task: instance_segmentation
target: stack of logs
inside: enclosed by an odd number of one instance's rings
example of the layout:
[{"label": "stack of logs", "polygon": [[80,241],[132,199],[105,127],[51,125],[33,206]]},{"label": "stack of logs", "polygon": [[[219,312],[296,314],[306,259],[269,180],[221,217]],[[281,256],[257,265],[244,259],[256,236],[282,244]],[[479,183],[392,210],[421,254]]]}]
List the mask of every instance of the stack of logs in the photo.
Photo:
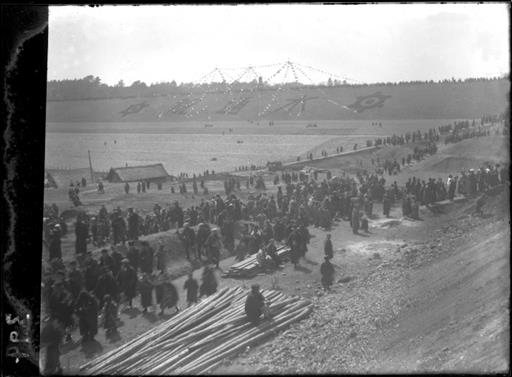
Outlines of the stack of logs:
[{"label": "stack of logs", "polygon": [[225,288],[194,305],[180,312],[172,318],[121,346],[81,366],[81,370],[87,374],[143,375],[150,374],[162,375],[171,374],[202,374],[212,371],[227,359],[237,355],[249,346],[253,346],[282,330],[291,324],[306,317],[312,310],[312,303],[296,296],[286,296],[279,291],[269,290],[261,290],[269,307],[271,318],[263,319],[257,326],[247,321],[245,313],[245,302],[248,292],[239,287],[235,288]]},{"label": "stack of logs", "polygon": [[[256,259],[256,254],[253,254],[245,259],[231,266],[228,271],[223,274],[222,277],[235,278],[243,278],[247,279],[255,276],[261,271],[261,267]],[[283,246],[278,248],[277,249],[277,254],[282,261],[289,259],[291,250],[288,246]]]}]

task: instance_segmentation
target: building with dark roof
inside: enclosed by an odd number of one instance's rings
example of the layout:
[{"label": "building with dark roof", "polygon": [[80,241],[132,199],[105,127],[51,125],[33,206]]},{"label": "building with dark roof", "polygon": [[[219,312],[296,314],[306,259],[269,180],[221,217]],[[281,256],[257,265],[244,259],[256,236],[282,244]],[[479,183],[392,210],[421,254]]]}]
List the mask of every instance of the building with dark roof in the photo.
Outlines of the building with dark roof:
[{"label": "building with dark roof", "polygon": [[160,183],[167,181],[173,178],[173,177],[169,175],[162,163],[148,165],[125,167],[111,168],[106,178],[107,181],[112,182],[135,182],[142,181]]}]

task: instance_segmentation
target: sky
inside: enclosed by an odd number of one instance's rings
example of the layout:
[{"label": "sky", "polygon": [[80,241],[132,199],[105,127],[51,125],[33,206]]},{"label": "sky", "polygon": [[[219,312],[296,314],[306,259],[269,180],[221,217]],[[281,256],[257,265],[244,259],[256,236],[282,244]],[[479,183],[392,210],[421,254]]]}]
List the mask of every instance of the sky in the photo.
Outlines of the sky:
[{"label": "sky", "polygon": [[[242,67],[253,66],[256,73],[266,78],[277,72],[279,65],[287,61],[301,64],[303,73],[296,72],[302,82],[324,80],[329,76],[355,82],[387,82],[499,76],[509,72],[509,7],[507,3],[463,4],[381,4],[358,5],[281,4],[259,5],[193,5],[103,6],[99,7],[77,6],[50,6],[49,23],[48,80],[83,78],[88,75],[99,76],[102,82],[112,85],[122,80],[128,85],[137,80],[152,83],[174,80],[178,83],[213,79],[217,73],[204,77],[218,66],[228,81],[233,81],[243,71]],[[287,81],[294,75],[283,70],[273,79]]]}]

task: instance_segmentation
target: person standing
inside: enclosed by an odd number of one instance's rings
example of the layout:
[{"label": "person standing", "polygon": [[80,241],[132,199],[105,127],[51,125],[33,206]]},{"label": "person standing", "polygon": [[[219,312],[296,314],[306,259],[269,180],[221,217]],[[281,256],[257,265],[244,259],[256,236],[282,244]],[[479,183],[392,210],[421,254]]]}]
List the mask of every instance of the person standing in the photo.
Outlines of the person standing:
[{"label": "person standing", "polygon": [[146,273],[151,274],[153,271],[153,263],[154,253],[153,249],[149,244],[147,241],[142,241],[141,252],[140,250],[139,259],[139,266],[142,273]]},{"label": "person standing", "polygon": [[113,276],[112,271],[106,267],[101,267],[102,272],[100,277],[98,279],[94,292],[99,304],[99,308],[103,308],[104,304],[105,296],[108,295],[117,302],[118,300],[118,291],[119,293],[118,285],[116,281]]},{"label": "person standing", "polygon": [[75,301],[78,297],[80,293],[84,286],[84,280],[82,272],[78,268],[77,270],[77,265],[75,261],[70,261],[70,269],[68,273],[67,279],[67,283],[69,288],[69,292],[71,293],[72,300]]},{"label": "person standing", "polygon": [[74,323],[73,316],[73,303],[71,294],[65,289],[62,280],[57,280],[52,287],[52,291],[49,297],[49,312],[50,316],[58,320],[62,326],[66,333],[66,340],[71,342],[70,328],[72,328]]},{"label": "person standing", "polygon": [[185,250],[186,256],[187,259],[190,260],[190,251],[193,249],[195,241],[195,232],[190,226],[188,222],[185,222],[183,231],[180,234],[179,229],[178,227],[176,231],[177,232],[178,236],[183,244]]},{"label": "person standing", "polygon": [[131,266],[128,259],[123,259],[121,269],[117,278],[119,288],[130,308],[133,308],[132,301],[136,295],[137,281],[138,281],[136,272]]},{"label": "person standing", "polygon": [[155,287],[156,298],[161,310],[159,314],[161,316],[165,314],[165,309],[168,308],[175,307],[176,311],[179,311],[178,304],[179,299],[178,292],[176,288],[172,283],[167,273],[163,273],[160,277],[159,281]]},{"label": "person standing", "polygon": [[351,225],[353,232],[353,234],[358,234],[358,231],[360,227],[360,217],[359,206],[355,205],[352,209],[351,220]]},{"label": "person standing", "polygon": [[209,296],[213,294],[217,291],[217,286],[218,286],[214,272],[209,266],[205,266],[203,270],[202,277],[202,282],[200,288],[200,298],[204,295]]},{"label": "person standing", "polygon": [[383,214],[387,217],[385,218],[389,218],[390,214],[391,205],[391,201],[390,196],[388,192],[387,191],[384,195],[383,200]]},{"label": "person standing", "polygon": [[138,285],[140,296],[141,296],[140,301],[143,308],[143,313],[147,313],[147,308],[152,306],[152,302],[153,284],[150,278],[150,274],[144,273],[141,280]]},{"label": "person standing", "polygon": [[44,345],[46,348],[45,363],[42,375],[62,375],[62,369],[60,363],[60,345],[64,336],[64,332],[60,326],[58,320],[54,317],[50,317],[48,323],[43,327],[40,338],[41,345]]},{"label": "person standing", "polygon": [[133,208],[128,208],[128,240],[138,240],[139,235],[139,231],[140,225],[139,226],[140,219],[138,214],[134,212]]},{"label": "person standing", "polygon": [[287,245],[291,248],[290,253],[291,260],[294,265],[295,270],[299,264],[299,260],[301,256],[301,249],[300,247],[301,237],[298,231],[294,226],[292,230],[293,231],[291,231],[287,241]]},{"label": "person standing", "polygon": [[206,241],[207,251],[207,255],[209,263],[213,263],[217,266],[215,267],[219,269],[220,255],[221,246],[222,248],[220,237],[218,233],[217,229],[213,229],[211,233],[208,237]]},{"label": "person standing", "polygon": [[188,306],[190,306],[198,301],[198,292],[199,286],[197,280],[193,278],[193,272],[189,272],[188,277],[189,278],[185,281],[184,288],[187,292],[187,302]]},{"label": "person standing", "polygon": [[324,242],[324,251],[325,257],[329,259],[329,260],[333,258],[333,247],[331,239],[331,234],[327,234],[326,236],[326,240]]},{"label": "person standing", "polygon": [[166,253],[164,249],[164,245],[159,245],[159,248],[156,254],[156,269],[163,273],[166,271]]},{"label": "person standing", "polygon": [[98,329],[98,314],[99,308],[97,300],[92,296],[92,294],[84,290],[80,294],[76,303],[76,312],[79,318],[79,324],[80,334],[82,337],[82,342],[92,341],[97,333]]},{"label": "person standing", "polygon": [[332,285],[334,276],[334,268],[332,264],[331,264],[329,259],[326,255],[325,259],[320,268],[321,276],[322,274],[321,283],[322,285],[325,290],[328,291],[330,290],[330,286]]},{"label": "person standing", "polygon": [[124,186],[125,195],[126,194],[128,194],[130,189],[129,183],[127,181]]},{"label": "person standing", "polygon": [[126,254],[126,258],[129,262],[129,263],[135,271],[136,272],[138,271],[139,267],[140,257],[138,248],[136,248],[133,241],[129,241],[129,246],[128,250]]},{"label": "person standing", "polygon": [[87,223],[84,221],[83,217],[79,215],[75,224],[75,251],[77,255],[82,255],[86,253],[87,249],[87,239],[89,235],[89,231]]},{"label": "person standing", "polygon": [[104,301],[105,303],[103,308],[104,328],[106,331],[106,335],[105,333],[107,339],[112,337],[117,331],[117,306],[110,295],[108,294],[104,296]]},{"label": "person standing", "polygon": [[62,259],[61,240],[61,236],[60,225],[58,224],[57,223],[51,231],[49,239],[49,257],[50,261],[54,259]]}]

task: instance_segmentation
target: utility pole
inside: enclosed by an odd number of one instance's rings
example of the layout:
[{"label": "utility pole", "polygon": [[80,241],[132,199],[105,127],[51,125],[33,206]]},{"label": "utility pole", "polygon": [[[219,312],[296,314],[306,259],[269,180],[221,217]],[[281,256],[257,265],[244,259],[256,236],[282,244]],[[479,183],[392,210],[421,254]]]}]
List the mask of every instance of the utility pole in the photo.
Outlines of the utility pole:
[{"label": "utility pole", "polygon": [[94,183],[94,178],[92,165],[91,158],[90,150],[88,150],[89,165],[90,169],[91,183]]}]

